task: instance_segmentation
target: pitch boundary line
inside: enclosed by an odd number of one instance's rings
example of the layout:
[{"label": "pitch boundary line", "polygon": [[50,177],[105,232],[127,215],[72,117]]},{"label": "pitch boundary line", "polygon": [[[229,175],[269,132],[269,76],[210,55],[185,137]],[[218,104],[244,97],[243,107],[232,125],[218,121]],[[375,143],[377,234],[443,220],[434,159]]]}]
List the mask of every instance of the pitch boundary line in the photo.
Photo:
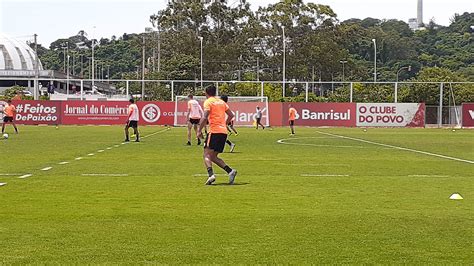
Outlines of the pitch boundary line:
[{"label": "pitch boundary line", "polygon": [[343,174],[302,174],[299,176],[306,177],[348,177],[351,175]]},{"label": "pitch boundary line", "polygon": [[380,146],[394,149],[412,152],[440,158],[455,161],[467,163],[472,164],[474,164],[474,161],[467,160],[449,156],[424,151],[408,148],[381,143],[376,142],[367,140],[339,135],[325,132],[317,131],[316,130],[317,133],[325,135],[332,136],[344,139],[347,139],[364,143]]},{"label": "pitch boundary line", "polygon": [[327,145],[317,144],[301,143],[297,143],[285,142],[289,140],[304,139],[310,139],[321,138],[319,137],[300,137],[298,138],[286,138],[278,140],[277,139],[277,143],[282,144],[290,145],[305,146],[324,147],[343,148],[357,148],[362,149],[366,147],[360,146],[340,145]]},{"label": "pitch boundary line", "polygon": [[92,173],[90,174],[81,174],[81,176],[108,176],[117,177],[121,177],[130,176],[127,174],[102,174]]}]

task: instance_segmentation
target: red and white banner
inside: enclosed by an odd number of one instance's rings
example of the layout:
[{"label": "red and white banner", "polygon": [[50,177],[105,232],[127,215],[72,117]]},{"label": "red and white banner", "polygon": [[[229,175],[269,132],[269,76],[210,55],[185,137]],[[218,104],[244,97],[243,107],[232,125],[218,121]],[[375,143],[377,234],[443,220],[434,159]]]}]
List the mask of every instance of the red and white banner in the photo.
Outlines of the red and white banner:
[{"label": "red and white banner", "polygon": [[424,127],[425,123],[425,107],[424,103],[371,103],[357,103],[357,126],[362,127]]},{"label": "red and white banner", "polygon": [[27,100],[23,101],[13,101],[13,105],[15,105],[16,109],[16,114],[14,118],[15,123],[22,124],[28,124],[32,125],[37,124],[50,124],[54,125],[61,124],[60,103],[53,101],[40,101]]},{"label": "red and white banner", "polygon": [[[294,125],[303,126],[379,127],[423,127],[425,123],[425,105],[414,103],[381,103],[377,104],[365,103],[291,103],[297,111],[297,118]],[[31,124],[110,125],[125,124],[127,119],[129,102],[117,101],[14,101],[17,111],[15,119],[18,124]],[[262,122],[266,123],[268,116],[271,126],[288,126],[288,112],[290,103],[274,103],[250,102],[232,102],[228,104],[235,115],[235,124],[248,126],[253,124],[257,105],[261,108],[263,114]],[[175,121],[175,102],[138,102],[140,114],[139,125],[173,125]],[[470,104],[463,104],[463,127],[474,127],[474,103]],[[178,104],[177,120],[180,125],[186,124],[187,106],[186,101]],[[0,111],[5,103],[0,100]]]},{"label": "red and white banner", "polygon": [[[300,126],[335,126],[352,127],[356,126],[356,111],[355,113],[356,105],[353,103],[292,103],[291,105],[297,110],[297,114],[295,122],[295,125]],[[289,109],[289,103],[283,103],[283,117],[284,121],[283,125],[288,125]]]},{"label": "red and white banner", "polygon": [[464,127],[474,127],[474,103],[466,103],[462,104],[462,116],[463,120],[462,125]]},{"label": "red and white banner", "polygon": [[[128,108],[130,104],[129,102],[117,101],[109,101],[105,102],[95,101],[63,101],[61,110],[62,114],[62,124],[79,124],[102,125],[106,125],[125,124],[128,117]],[[174,104],[171,102],[138,102],[140,117],[139,125],[172,125],[174,118]]]},{"label": "red and white banner", "polygon": [[174,102],[138,102],[137,106],[138,105],[140,113],[140,118],[139,125],[173,125],[174,121]]},{"label": "red and white banner", "polygon": [[79,125],[83,124],[100,125],[104,125],[125,124],[128,116],[128,110],[129,102],[117,101],[113,102],[89,101],[61,101],[62,124],[72,124]]}]

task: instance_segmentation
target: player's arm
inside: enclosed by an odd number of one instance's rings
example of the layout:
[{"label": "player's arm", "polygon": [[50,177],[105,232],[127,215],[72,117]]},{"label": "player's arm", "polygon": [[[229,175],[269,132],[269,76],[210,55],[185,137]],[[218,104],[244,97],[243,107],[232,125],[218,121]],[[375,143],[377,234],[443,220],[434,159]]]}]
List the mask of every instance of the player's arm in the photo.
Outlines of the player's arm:
[{"label": "player's arm", "polygon": [[127,125],[130,120],[130,116],[131,117],[133,112],[133,108],[129,107],[128,110]]},{"label": "player's arm", "polygon": [[200,121],[198,131],[198,136],[202,137],[202,131],[203,129],[207,124],[210,111],[209,110],[205,110],[203,115]]},{"label": "player's arm", "polygon": [[227,118],[226,123],[228,126],[229,122],[230,124],[231,122],[234,117],[234,113],[229,109],[226,110]]},{"label": "player's arm", "polygon": [[186,121],[190,121],[189,120],[191,109],[191,105],[188,101],[188,105],[187,112]]}]

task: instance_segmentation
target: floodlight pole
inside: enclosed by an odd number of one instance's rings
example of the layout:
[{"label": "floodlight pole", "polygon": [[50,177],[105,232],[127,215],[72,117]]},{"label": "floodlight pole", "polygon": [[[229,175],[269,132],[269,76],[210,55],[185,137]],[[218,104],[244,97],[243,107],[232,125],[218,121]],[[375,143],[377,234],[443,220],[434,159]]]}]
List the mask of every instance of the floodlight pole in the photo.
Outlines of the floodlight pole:
[{"label": "floodlight pole", "polygon": [[372,39],[372,41],[374,45],[374,74],[373,72],[374,76],[374,83],[377,82],[377,50],[376,39]]},{"label": "floodlight pole", "polygon": [[67,55],[67,83],[66,94],[69,95],[69,71],[70,73],[69,69],[69,65],[70,57],[71,56]]},{"label": "floodlight pole", "polygon": [[35,72],[34,91],[33,93],[35,101],[36,100],[38,100],[39,79],[39,60],[37,50],[37,34],[34,34],[35,50]]},{"label": "floodlight pole", "polygon": [[203,86],[203,37],[201,36],[197,37],[200,39],[200,73],[201,87],[202,91],[204,89]]},{"label": "floodlight pole", "polygon": [[285,91],[286,83],[285,85],[286,79],[286,49],[285,32],[285,26],[282,26],[282,32],[283,50],[283,76],[282,83],[283,91],[282,95],[284,99],[285,96]]}]

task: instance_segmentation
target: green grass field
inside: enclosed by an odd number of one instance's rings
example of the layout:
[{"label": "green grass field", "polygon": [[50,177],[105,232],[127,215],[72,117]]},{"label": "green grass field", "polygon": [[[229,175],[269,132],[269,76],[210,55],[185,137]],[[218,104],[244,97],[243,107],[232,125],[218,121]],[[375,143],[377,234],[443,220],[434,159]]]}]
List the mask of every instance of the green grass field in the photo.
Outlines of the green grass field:
[{"label": "green grass field", "polygon": [[[22,126],[19,135],[10,134],[10,140],[1,140],[0,181],[7,184],[0,187],[0,264],[52,263],[133,264],[139,263],[204,264],[301,264],[305,263],[330,264],[340,263],[361,264],[470,264],[474,263],[473,246],[474,213],[473,209],[474,187],[474,160],[474,130],[422,129],[375,129],[297,128],[297,136],[289,138],[287,128],[261,131],[244,127],[231,139],[237,144],[235,153],[221,154],[227,163],[240,171],[234,186],[227,185],[227,176],[219,175],[215,186],[204,186],[206,171],[202,161],[202,147],[185,145],[185,128],[142,127],[143,142],[120,145],[123,138],[122,127],[50,127]],[[448,200],[452,193],[460,193],[465,200]],[[385,144],[413,149],[409,151],[377,144]],[[215,173],[224,174],[222,170],[214,167]],[[23,179],[17,177],[32,174]]]}]

